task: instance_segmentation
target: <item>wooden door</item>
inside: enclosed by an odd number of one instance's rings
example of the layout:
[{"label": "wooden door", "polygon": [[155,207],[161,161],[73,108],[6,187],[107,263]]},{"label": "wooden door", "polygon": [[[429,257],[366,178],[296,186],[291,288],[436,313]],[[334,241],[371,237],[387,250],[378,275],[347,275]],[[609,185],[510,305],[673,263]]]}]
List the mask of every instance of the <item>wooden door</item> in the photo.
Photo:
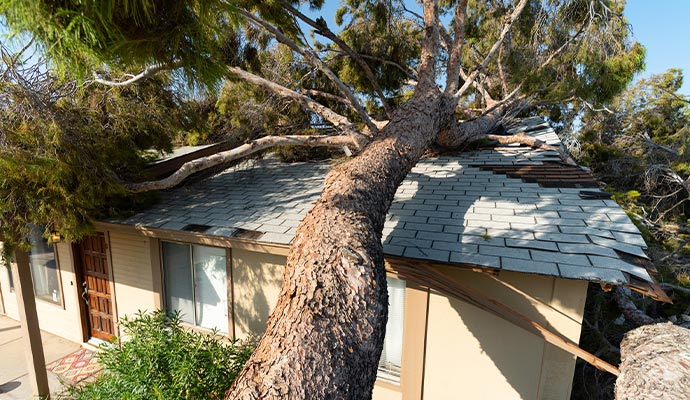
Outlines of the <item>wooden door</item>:
[{"label": "wooden door", "polygon": [[96,233],[95,235],[86,237],[78,244],[80,269],[82,282],[82,295],[85,305],[86,322],[90,336],[108,341],[113,338],[115,333],[109,268],[107,258],[107,248],[104,233]]}]

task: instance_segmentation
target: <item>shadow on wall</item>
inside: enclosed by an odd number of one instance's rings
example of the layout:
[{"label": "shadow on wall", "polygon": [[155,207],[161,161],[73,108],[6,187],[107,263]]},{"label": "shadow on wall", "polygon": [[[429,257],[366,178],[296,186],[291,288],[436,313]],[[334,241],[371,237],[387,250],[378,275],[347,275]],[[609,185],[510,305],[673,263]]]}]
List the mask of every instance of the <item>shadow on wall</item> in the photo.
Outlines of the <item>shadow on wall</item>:
[{"label": "shadow on wall", "polygon": [[[400,189],[391,208],[395,216],[389,214],[384,235],[384,246],[386,253],[421,259],[432,259],[442,262],[477,264],[500,269],[501,265],[497,255],[505,245],[505,237],[514,238],[520,232],[510,231],[507,222],[505,229],[485,229],[481,218],[491,218],[490,214],[474,215],[474,207],[481,207],[496,201],[511,201],[510,197],[496,191],[490,179],[496,177],[504,181],[510,178],[472,167],[460,166],[457,159],[441,158],[422,161],[407,177]],[[517,397],[527,399],[538,398],[542,378],[540,374],[546,344],[544,340],[494,315],[451,297],[446,304],[430,305],[428,341],[439,340],[427,346],[436,346],[435,362],[452,367],[439,375],[454,379],[459,387],[476,388],[467,392],[482,393],[490,398],[498,392],[505,394],[511,392]],[[545,316],[525,297],[512,293],[497,295],[507,290],[486,276],[456,267],[448,267],[445,272],[455,275],[462,282],[468,280],[476,282],[483,293],[496,298],[553,331],[560,333],[547,323]],[[554,278],[543,276],[508,273],[512,276],[525,277],[526,290],[548,304],[552,299]],[[435,307],[441,308],[436,333],[432,332]],[[497,370],[504,378],[507,385],[502,389],[491,369]],[[471,334],[475,341],[462,339],[463,331]],[[533,233],[526,233],[525,240],[534,239]],[[525,210],[523,217],[539,210]],[[535,202],[550,201],[534,197]]]},{"label": "shadow on wall", "polygon": [[233,300],[235,331],[237,338],[243,338],[249,335],[259,335],[263,333],[266,327],[266,322],[276,303],[282,282],[282,277],[286,260],[284,256],[280,256],[233,249]]}]

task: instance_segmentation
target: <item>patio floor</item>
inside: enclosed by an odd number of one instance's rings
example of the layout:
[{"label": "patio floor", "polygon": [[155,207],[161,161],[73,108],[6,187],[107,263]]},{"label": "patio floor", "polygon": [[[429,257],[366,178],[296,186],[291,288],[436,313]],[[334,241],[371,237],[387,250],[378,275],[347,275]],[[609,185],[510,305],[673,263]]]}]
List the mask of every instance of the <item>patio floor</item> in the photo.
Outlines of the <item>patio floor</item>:
[{"label": "patio floor", "polygon": [[[31,386],[28,380],[28,371],[19,322],[0,314],[0,399],[7,400],[26,400],[32,398]],[[42,340],[44,349],[46,365],[50,364],[80,349],[81,345],[67,340],[52,334],[42,331]],[[52,394],[61,391],[62,385],[56,374],[48,371],[48,379]]]}]

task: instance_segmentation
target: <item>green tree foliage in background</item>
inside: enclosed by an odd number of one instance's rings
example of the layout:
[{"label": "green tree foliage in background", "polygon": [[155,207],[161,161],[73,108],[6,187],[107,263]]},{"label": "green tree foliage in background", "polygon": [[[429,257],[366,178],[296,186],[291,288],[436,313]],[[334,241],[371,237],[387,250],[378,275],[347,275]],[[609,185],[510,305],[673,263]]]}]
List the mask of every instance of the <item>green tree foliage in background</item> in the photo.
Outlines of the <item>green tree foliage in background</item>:
[{"label": "green tree foliage in background", "polygon": [[620,192],[638,191],[620,198],[651,228],[671,223],[686,227],[690,214],[690,187],[688,179],[690,175],[690,109],[688,100],[678,92],[683,80],[682,71],[671,69],[662,74],[638,81],[610,103],[607,111],[585,113],[582,120],[581,149],[581,159],[597,173],[614,189]]},{"label": "green tree foliage in background", "polygon": [[219,399],[227,391],[253,350],[252,342],[229,341],[225,338],[206,333],[195,332],[183,327],[177,315],[167,316],[165,311],[160,310],[152,313],[138,313],[133,320],[124,318],[120,322],[125,340],[117,340],[112,343],[102,345],[97,355],[99,364],[105,369],[94,381],[68,388],[60,397],[65,400],[121,400],[178,399],[198,400]]},{"label": "green tree foliage in background", "polygon": [[[625,333],[643,324],[669,320],[686,327],[690,327],[690,194],[690,103],[686,97],[678,93],[684,77],[679,69],[670,69],[664,73],[640,80],[599,109],[588,108],[582,117],[578,146],[574,147],[582,164],[588,165],[607,186],[613,197],[627,212],[640,229],[650,247],[648,253],[659,273],[658,280],[675,304],[660,304],[619,288],[607,293],[590,286],[585,313],[581,346],[615,364],[620,362],[620,343]],[[615,379],[580,362],[576,372],[572,399],[612,399]],[[620,313],[624,301],[635,314]]]}]

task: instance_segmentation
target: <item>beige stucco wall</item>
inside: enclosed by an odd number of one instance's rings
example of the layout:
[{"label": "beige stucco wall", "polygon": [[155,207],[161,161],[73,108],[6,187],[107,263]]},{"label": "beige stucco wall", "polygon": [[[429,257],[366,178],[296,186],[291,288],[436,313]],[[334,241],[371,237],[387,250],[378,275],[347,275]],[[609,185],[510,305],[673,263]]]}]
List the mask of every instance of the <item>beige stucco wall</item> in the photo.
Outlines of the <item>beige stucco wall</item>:
[{"label": "beige stucco wall", "polygon": [[280,290],[286,257],[236,249],[232,249],[233,304],[234,327],[236,338],[245,338],[249,335],[260,335],[265,329],[267,319],[276,304]]},{"label": "beige stucco wall", "polygon": [[132,316],[140,310],[152,311],[156,309],[156,296],[154,292],[150,248],[150,239],[137,231],[133,230],[131,232],[123,231],[108,231],[111,256],[111,277],[114,281],[116,309],[118,320],[125,316]]},{"label": "beige stucco wall", "polygon": [[[83,342],[78,302],[80,299],[78,290],[80,283],[76,281],[74,273],[74,264],[70,244],[62,242],[56,245],[57,260],[62,288],[63,305],[54,304],[40,299],[36,299],[36,305],[39,323],[41,329],[75,342]],[[14,319],[19,319],[19,314],[17,300],[15,293],[10,291],[7,269],[3,266],[0,275],[0,288],[2,292],[5,309],[5,314]]]},{"label": "beige stucco wall", "polygon": [[[481,399],[569,399],[575,362],[573,357],[512,324],[466,303],[432,292],[429,303],[429,307],[424,376],[424,399],[458,399],[462,390],[462,398]],[[445,273],[452,275],[461,282],[477,289],[577,343],[579,338],[587,284],[583,281],[573,281],[541,276],[504,272],[499,278],[536,298],[539,303],[501,285],[486,275],[458,269],[444,269]]]}]

